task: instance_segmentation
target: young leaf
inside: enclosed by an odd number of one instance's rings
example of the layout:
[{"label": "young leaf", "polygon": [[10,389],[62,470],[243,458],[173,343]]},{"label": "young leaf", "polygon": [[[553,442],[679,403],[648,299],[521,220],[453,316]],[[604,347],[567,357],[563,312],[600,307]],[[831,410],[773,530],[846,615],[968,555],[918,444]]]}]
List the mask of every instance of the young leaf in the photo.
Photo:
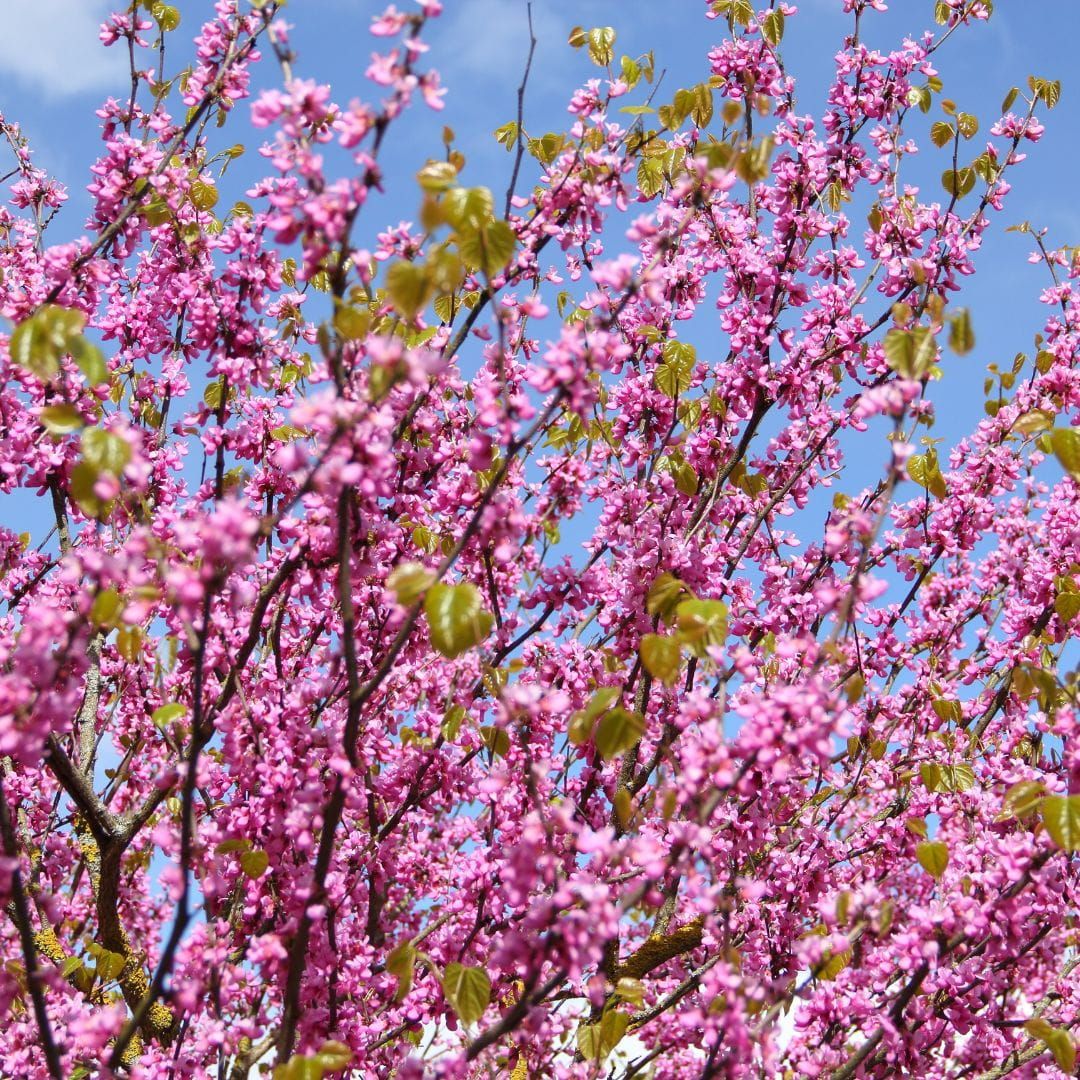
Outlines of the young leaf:
[{"label": "young leaf", "polygon": [[85,420],[77,407],[70,404],[61,404],[43,407],[39,415],[39,419],[42,425],[50,434],[60,436],[77,430],[85,425]]},{"label": "young leaf", "polygon": [[693,599],[680,602],[675,611],[678,637],[699,659],[707,656],[707,647],[722,645],[726,639],[728,608],[723,602],[716,600],[701,600]]},{"label": "young leaf", "polygon": [[457,234],[458,246],[462,259],[471,266],[478,267],[489,277],[493,277],[501,271],[513,256],[516,245],[516,235],[508,223],[500,220],[473,227],[466,227]]},{"label": "young leaf", "polygon": [[259,848],[243,852],[239,858],[241,869],[246,876],[254,881],[263,875],[269,866],[269,857],[267,853]]},{"label": "young leaf", "polygon": [[187,711],[187,706],[177,702],[171,702],[154,709],[151,715],[152,722],[159,728],[165,728],[174,721],[184,716]]},{"label": "young leaf", "polygon": [[395,594],[398,603],[404,606],[411,606],[435,581],[435,574],[421,563],[407,562],[397,566],[387,578],[387,585]]},{"label": "young leaf", "polygon": [[954,127],[950,124],[944,121],[936,121],[931,128],[931,139],[935,146],[939,148],[943,147],[953,140],[955,133]]},{"label": "young leaf", "polygon": [[1042,821],[1055,844],[1066,852],[1072,852],[1080,849],[1080,795],[1075,796],[1048,796],[1042,800],[1040,809]]},{"label": "young leaf", "polygon": [[421,188],[426,192],[435,193],[443,192],[453,185],[457,177],[457,170],[451,162],[445,161],[430,161],[417,172],[417,180]]},{"label": "young leaf", "polygon": [[16,326],[9,343],[9,352],[13,362],[36,375],[46,383],[59,373],[61,356],[72,351],[73,344],[80,338],[86,319],[82,312],[61,307],[57,305],[47,304],[38,309],[33,315]]},{"label": "young leaf", "polygon": [[587,33],[588,50],[591,59],[597,66],[606,67],[614,61],[614,46],[616,35],[614,28],[609,26],[590,29]]},{"label": "young leaf", "polygon": [[888,332],[884,340],[883,345],[886,361],[890,367],[905,378],[920,379],[924,377],[935,359],[937,348],[933,333],[928,327],[920,326],[909,329],[893,329]]},{"label": "young leaf", "polygon": [[467,1025],[478,1022],[488,1007],[491,997],[491,984],[487,973],[477,967],[466,966],[459,963],[450,963],[446,967],[442,982],[445,997],[461,1021]]},{"label": "young leaf", "polygon": [[940,879],[948,865],[949,859],[948,845],[939,841],[923,841],[916,846],[916,858],[924,870],[936,879]]},{"label": "young leaf", "polygon": [[645,730],[645,719],[638,713],[629,711],[621,707],[615,707],[605,714],[597,727],[595,739],[597,749],[603,759],[609,760],[628,750],[639,741]]},{"label": "young leaf", "polygon": [[82,434],[81,445],[83,460],[89,465],[100,472],[106,472],[119,476],[131,460],[132,450],[128,442],[120,436],[104,429],[95,427],[85,429]]},{"label": "young leaf", "polygon": [[449,658],[455,658],[483,641],[491,631],[493,616],[483,609],[479,590],[470,583],[454,585],[438,584],[430,587],[425,597],[424,608],[432,644],[437,651]]},{"label": "young leaf", "polygon": [[1037,1017],[1025,1022],[1024,1027],[1028,1034],[1041,1041],[1050,1052],[1059,1068],[1067,1075],[1072,1076],[1075,1071],[1077,1058],[1076,1047],[1071,1035],[1067,1030],[1054,1027],[1044,1019]]},{"label": "young leaf", "polygon": [[642,637],[640,648],[640,654],[643,665],[650,675],[669,686],[677,681],[681,664],[681,651],[678,639],[673,636],[653,634],[647,634]]},{"label": "young leaf", "polygon": [[975,338],[971,323],[970,313],[966,308],[957,310],[951,315],[950,322],[949,345],[951,349],[959,355],[967,355],[975,346]]},{"label": "young leaf", "polygon": [[386,286],[389,297],[396,310],[403,318],[411,320],[421,311],[434,291],[434,285],[423,265],[402,260],[391,265],[387,272]]},{"label": "young leaf", "polygon": [[614,1009],[607,1009],[598,1023],[581,1025],[577,1032],[577,1043],[578,1049],[584,1059],[596,1062],[603,1061],[623,1038],[629,1025],[629,1015]]},{"label": "young leaf", "polygon": [[657,577],[650,587],[646,599],[646,611],[651,616],[658,616],[666,623],[670,624],[678,606],[684,600],[692,598],[692,593],[682,581],[667,571]]},{"label": "young leaf", "polygon": [[780,43],[783,36],[785,27],[785,15],[781,9],[771,9],[762,21],[762,35],[768,43],[774,46]]},{"label": "young leaf", "polygon": [[323,1069],[332,1072],[343,1070],[353,1062],[353,1053],[347,1045],[335,1040],[330,1040],[321,1045],[315,1056],[316,1063]]},{"label": "young leaf", "polygon": [[1080,481],[1080,430],[1069,428],[1055,428],[1049,433],[1050,445],[1059,462],[1074,480]]},{"label": "young leaf", "polygon": [[996,820],[1000,821],[1014,818],[1022,820],[1032,815],[1040,806],[1046,794],[1045,785],[1039,781],[1020,781],[1009,788],[1004,798],[1002,810]]},{"label": "young leaf", "polygon": [[400,1002],[407,996],[412,987],[417,956],[417,951],[410,941],[407,940],[397,946],[388,954],[386,962],[386,969],[397,978],[397,986],[394,997],[394,1002]]},{"label": "young leaf", "polygon": [[126,962],[124,955],[100,947],[95,953],[95,965],[97,977],[103,982],[111,982],[120,977]]}]

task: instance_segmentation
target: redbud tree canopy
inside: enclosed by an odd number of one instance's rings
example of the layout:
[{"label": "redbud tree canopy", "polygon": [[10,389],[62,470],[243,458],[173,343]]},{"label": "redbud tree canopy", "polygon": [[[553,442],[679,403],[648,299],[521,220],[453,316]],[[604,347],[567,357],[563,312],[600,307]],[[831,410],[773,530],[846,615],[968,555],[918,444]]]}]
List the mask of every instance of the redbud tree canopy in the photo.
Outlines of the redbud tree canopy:
[{"label": "redbud tree canopy", "polygon": [[[883,0],[834,0],[847,16],[824,98],[800,97],[795,4],[710,0],[689,35],[700,40],[701,77],[686,79],[653,54],[623,55],[615,27],[582,25],[569,34],[565,123],[550,132],[529,123],[535,41],[524,40],[516,113],[494,132],[506,169],[477,175],[449,127],[394,195],[413,215],[396,226],[386,210],[385,148],[443,105],[438,52],[425,43],[443,4],[422,0],[377,15],[353,85],[329,87],[307,70],[277,1],[132,2],[104,22],[102,44],[127,56],[132,77],[100,106],[102,145],[85,175],[91,215],[82,233],[13,118],[4,118],[8,184],[0,214],[0,483],[11,508],[0,531],[0,1071],[15,1078],[616,1077],[1057,1077],[1076,1071],[1080,783],[1074,638],[1080,613],[1080,304],[1076,252],[1027,224],[1020,239],[1046,277],[1032,348],[1006,361],[977,336],[964,291],[1062,92],[1044,71],[988,104],[947,85],[938,67],[994,14],[989,0],[928,2],[923,31],[879,46]],[[982,413],[961,438],[934,427],[957,369],[991,363]]]}]

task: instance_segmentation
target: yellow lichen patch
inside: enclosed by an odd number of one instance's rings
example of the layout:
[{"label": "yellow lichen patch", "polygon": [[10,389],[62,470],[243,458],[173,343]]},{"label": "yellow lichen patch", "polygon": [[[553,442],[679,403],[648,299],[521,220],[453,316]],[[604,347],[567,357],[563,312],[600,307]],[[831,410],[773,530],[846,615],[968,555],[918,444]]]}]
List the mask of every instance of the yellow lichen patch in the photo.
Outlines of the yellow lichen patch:
[{"label": "yellow lichen patch", "polygon": [[697,948],[701,943],[704,918],[700,916],[669,934],[653,934],[615,971],[615,981],[621,978],[641,978],[669,960]]}]

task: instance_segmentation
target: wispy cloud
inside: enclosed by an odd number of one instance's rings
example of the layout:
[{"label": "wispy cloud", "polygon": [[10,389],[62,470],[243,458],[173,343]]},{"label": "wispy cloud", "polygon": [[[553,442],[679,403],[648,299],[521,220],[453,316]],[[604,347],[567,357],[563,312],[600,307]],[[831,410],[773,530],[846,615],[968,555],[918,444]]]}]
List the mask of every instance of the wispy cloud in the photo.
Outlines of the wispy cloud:
[{"label": "wispy cloud", "polygon": [[98,39],[98,28],[110,9],[108,4],[92,0],[27,0],[26,3],[6,5],[0,42],[0,77],[51,102],[105,89],[114,85],[119,91],[125,78],[126,57],[118,48],[105,49]]}]

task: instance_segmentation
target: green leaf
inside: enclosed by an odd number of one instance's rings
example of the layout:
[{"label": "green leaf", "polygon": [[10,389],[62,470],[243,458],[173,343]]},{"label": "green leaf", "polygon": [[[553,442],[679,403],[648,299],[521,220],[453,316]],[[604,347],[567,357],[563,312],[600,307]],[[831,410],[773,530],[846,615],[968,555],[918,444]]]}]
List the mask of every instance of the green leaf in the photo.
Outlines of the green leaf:
[{"label": "green leaf", "polygon": [[690,89],[691,102],[689,114],[698,128],[704,128],[708,126],[712,118],[714,110],[712,88],[706,83],[700,83]]},{"label": "green leaf", "polygon": [[929,87],[912,87],[908,92],[907,97],[907,101],[910,106],[917,107],[924,113],[929,112],[932,102],[931,93]]},{"label": "green leaf", "polygon": [[1056,845],[1067,852],[1072,852],[1080,849],[1080,796],[1048,796],[1042,800],[1040,809],[1042,821]]},{"label": "green leaf", "polygon": [[924,870],[936,879],[940,879],[948,865],[949,857],[948,847],[945,843],[938,841],[923,841],[916,846],[916,856],[917,860]]},{"label": "green leaf", "polygon": [[187,710],[183,704],[175,702],[170,702],[156,708],[151,715],[152,722],[159,728],[163,728],[184,716]]},{"label": "green leaf", "polygon": [[646,598],[646,611],[650,616],[659,617],[666,623],[670,624],[678,606],[684,600],[694,597],[686,584],[669,572],[664,572],[657,577],[649,588]]},{"label": "green leaf", "polygon": [[706,649],[711,646],[718,646],[723,644],[727,636],[727,624],[728,608],[722,601],[690,599],[679,603],[675,612],[676,626],[680,640],[689,647],[694,654],[700,658],[707,656]]},{"label": "green leaf", "polygon": [[680,458],[676,460],[671,460],[669,464],[670,471],[674,479],[677,490],[690,498],[698,492],[699,482],[697,474],[691,465]]},{"label": "green leaf", "polygon": [[494,209],[494,198],[490,189],[483,187],[466,188],[456,187],[448,191],[443,199],[443,208],[448,222],[456,229],[460,230],[469,227],[475,227],[488,223],[493,219]]},{"label": "green leaf", "polygon": [[1025,1022],[1024,1027],[1029,1034],[1043,1043],[1051,1053],[1058,1067],[1066,1074],[1070,1076],[1075,1072],[1077,1057],[1076,1048],[1071,1035],[1066,1029],[1056,1028],[1042,1018],[1034,1018]]},{"label": "green leaf", "polygon": [[960,133],[965,139],[971,139],[978,131],[979,125],[977,118],[973,115],[965,112],[962,112],[957,115],[957,126]]},{"label": "green leaf", "polygon": [[516,144],[519,137],[519,129],[516,121],[511,121],[495,129],[494,136],[497,142],[505,147],[507,151],[511,151]]},{"label": "green leaf", "polygon": [[647,634],[641,638],[640,654],[643,665],[650,675],[666,685],[671,686],[678,680],[681,663],[681,649],[678,639],[669,635]]},{"label": "green leaf", "polygon": [[472,266],[480,268],[488,277],[493,277],[505,268],[513,255],[517,241],[516,234],[507,222],[500,220],[478,226],[465,228],[457,234],[458,246],[462,259]]},{"label": "green leaf", "polygon": [[952,793],[970,790],[974,785],[975,776],[972,767],[966,763],[954,764],[942,764],[927,762],[920,765],[920,777],[929,791],[941,793]]},{"label": "green leaf", "polygon": [[907,470],[909,477],[937,498],[944,498],[947,494],[947,485],[939,466],[936,451],[931,447],[924,455],[913,455],[907,462]]},{"label": "green leaf", "polygon": [[93,490],[99,476],[99,470],[86,462],[79,462],[72,468],[69,484],[69,493],[81,510],[90,517],[99,517],[108,505],[99,498]]},{"label": "green leaf", "polygon": [[108,472],[118,477],[131,459],[132,451],[127,441],[120,436],[98,427],[84,429],[81,439],[81,445],[83,460],[99,472]]},{"label": "green leaf", "polygon": [[589,29],[587,33],[588,52],[594,64],[601,67],[608,67],[614,61],[614,44],[617,36],[614,28],[609,26]]},{"label": "green leaf", "polygon": [[269,866],[269,855],[261,849],[252,849],[241,854],[239,860],[242,871],[247,877],[253,880],[257,879],[263,875]]},{"label": "green leaf", "polygon": [[1059,103],[1061,94],[1061,80],[1049,80],[1037,77],[1029,77],[1028,84],[1033,93],[1046,104],[1048,109],[1052,109]]},{"label": "green leaf", "polygon": [[1013,423],[1013,430],[1023,435],[1037,434],[1051,428],[1053,424],[1053,414],[1046,410],[1034,409],[1023,414]]},{"label": "green leaf", "polygon": [[95,386],[108,380],[109,374],[104,355],[99,348],[88,341],[82,335],[68,342],[68,350],[90,386]]},{"label": "green leaf", "polygon": [[674,398],[690,388],[696,361],[696,351],[692,345],[675,341],[667,341],[662,350],[664,361],[655,368],[654,381],[657,388],[668,397]]},{"label": "green leaf", "polygon": [[958,170],[946,170],[942,176],[942,184],[948,194],[956,198],[962,198],[973,190],[976,180],[976,171],[972,168],[966,167]]},{"label": "green leaf", "polygon": [[121,596],[115,588],[108,588],[98,592],[92,603],[89,614],[90,621],[96,626],[110,628],[114,626],[124,606]]},{"label": "green leaf", "polygon": [[317,1055],[298,1055],[293,1056],[284,1064],[275,1066],[272,1075],[273,1080],[324,1080],[326,1070],[319,1060]]},{"label": "green leaf", "polygon": [[242,852],[250,850],[252,846],[251,840],[247,838],[232,838],[221,842],[216,845],[214,850],[216,854],[228,854]]},{"label": "green leaf", "polygon": [[571,714],[568,736],[573,745],[583,745],[591,738],[596,719],[604,714],[621,696],[622,690],[617,685],[599,688],[591,697],[583,709]]},{"label": "green leaf", "polygon": [[651,198],[664,188],[665,182],[663,161],[659,158],[646,158],[639,164],[636,176],[637,187],[645,198]]},{"label": "green leaf", "polygon": [[168,32],[177,29],[181,20],[180,14],[176,7],[155,0],[151,7],[151,15],[158,23],[163,32]]},{"label": "green leaf", "polygon": [[936,357],[936,342],[929,327],[920,326],[909,329],[894,328],[887,333],[883,342],[883,347],[886,361],[889,367],[905,378],[914,379],[921,379],[927,374]]},{"label": "green leaf", "polygon": [[783,36],[785,27],[785,17],[783,12],[777,8],[769,11],[762,22],[762,34],[766,41],[775,46],[780,42]]},{"label": "green leaf", "polygon": [[1009,787],[1004,799],[1002,810],[996,820],[1001,821],[1014,818],[1021,820],[1031,816],[1039,809],[1046,794],[1046,787],[1042,782],[1029,780],[1016,783]]},{"label": "green leaf", "polygon": [[430,587],[425,596],[424,608],[433,647],[445,657],[454,658],[482,642],[490,632],[493,622],[493,616],[483,609],[479,590],[470,583],[454,585],[437,584]]},{"label": "green leaf", "polygon": [[642,982],[637,978],[623,977],[618,980],[614,991],[616,998],[627,1002],[639,1009],[644,1005],[645,988]]},{"label": "green leaf", "polygon": [[343,1070],[349,1066],[353,1060],[353,1053],[347,1045],[335,1040],[331,1040],[323,1043],[315,1055],[315,1060],[323,1069],[331,1072]]},{"label": "green leaf", "polygon": [[462,1022],[468,1025],[478,1022],[488,1007],[491,997],[491,984],[487,973],[478,967],[465,966],[459,963],[449,963],[446,968],[442,980],[442,988],[447,1001]]},{"label": "green leaf", "polygon": [[603,716],[596,730],[595,741],[597,750],[604,759],[612,759],[635,745],[645,732],[645,719],[638,713],[628,711],[620,706],[612,709]]},{"label": "green leaf", "polygon": [[457,176],[457,169],[450,161],[430,161],[417,172],[417,181],[424,191],[435,193],[445,191],[455,183]]},{"label": "green leaf", "polygon": [[125,967],[125,957],[121,954],[102,948],[97,949],[95,955],[96,962],[95,966],[97,977],[103,982],[111,982],[119,977]]},{"label": "green leaf", "polygon": [[746,26],[754,17],[754,10],[750,0],[724,0],[722,6],[726,8],[728,15],[735,24]]},{"label": "green leaf", "polygon": [[216,188],[211,184],[201,181],[195,181],[191,186],[189,194],[192,204],[201,212],[210,212],[218,202],[219,194]]},{"label": "green leaf", "polygon": [[412,988],[417,955],[417,951],[411,942],[407,940],[396,946],[389,954],[386,961],[386,969],[397,978],[397,986],[394,997],[394,1002],[400,1002],[406,997]]},{"label": "green leaf", "polygon": [[932,701],[932,708],[939,719],[946,723],[952,723],[958,726],[963,724],[963,708],[960,700],[939,698]]},{"label": "green leaf", "polygon": [[599,1062],[604,1060],[618,1044],[626,1033],[630,1019],[628,1015],[615,1009],[607,1009],[598,1023],[581,1025],[577,1032],[577,1045],[582,1057],[589,1061]]},{"label": "green leaf", "polygon": [[931,139],[935,146],[942,148],[954,139],[955,131],[953,126],[947,122],[943,121],[936,121],[931,128]]},{"label": "green leaf", "polygon": [[9,345],[9,353],[14,363],[38,376],[43,381],[49,381],[59,373],[61,356],[72,351],[73,343],[79,339],[86,320],[82,312],[64,308],[57,305],[44,305],[29,318],[18,324],[12,333]]},{"label": "green leaf", "polygon": [[39,415],[39,419],[42,425],[50,434],[60,436],[82,428],[86,423],[80,411],[76,406],[69,404],[61,404],[43,407]]},{"label": "green leaf", "polygon": [[391,265],[387,272],[386,286],[389,297],[396,311],[404,318],[411,320],[423,309],[434,290],[434,285],[424,265],[402,260]]},{"label": "green leaf", "polygon": [[84,966],[80,958],[72,956],[67,959],[63,965],[61,970],[62,976],[66,979],[70,978],[73,974]]},{"label": "green leaf", "polygon": [[435,581],[435,574],[422,564],[415,562],[406,562],[396,567],[387,578],[387,585],[395,594],[398,603],[405,606],[411,606]]},{"label": "green leaf", "polygon": [[972,351],[975,346],[975,338],[971,323],[970,312],[966,308],[958,310],[951,314],[950,319],[949,347],[959,355],[964,355]]},{"label": "green leaf", "polygon": [[1059,462],[1070,476],[1080,483],[1080,430],[1069,428],[1055,428],[1049,434],[1050,445]]},{"label": "green leaf", "polygon": [[822,194],[822,197],[828,209],[834,212],[838,212],[848,197],[843,185],[840,181],[834,181],[826,186]]},{"label": "green leaf", "polygon": [[478,730],[486,748],[496,757],[505,757],[510,749],[510,739],[509,734],[504,728],[493,725],[484,725]]},{"label": "green leaf", "polygon": [[1080,614],[1080,593],[1072,592],[1061,592],[1055,597],[1054,610],[1058,617],[1065,623],[1072,623]]},{"label": "green leaf", "polygon": [[290,424],[286,424],[273,428],[269,433],[270,437],[275,441],[280,442],[290,442],[296,439],[306,437],[307,433],[305,431]]},{"label": "green leaf", "polygon": [[566,138],[560,134],[549,132],[538,138],[529,138],[527,144],[530,153],[546,167],[552,164],[566,145]]},{"label": "green leaf", "polygon": [[462,725],[467,715],[464,708],[458,705],[452,705],[445,711],[440,731],[446,741],[452,742],[456,741]]}]

